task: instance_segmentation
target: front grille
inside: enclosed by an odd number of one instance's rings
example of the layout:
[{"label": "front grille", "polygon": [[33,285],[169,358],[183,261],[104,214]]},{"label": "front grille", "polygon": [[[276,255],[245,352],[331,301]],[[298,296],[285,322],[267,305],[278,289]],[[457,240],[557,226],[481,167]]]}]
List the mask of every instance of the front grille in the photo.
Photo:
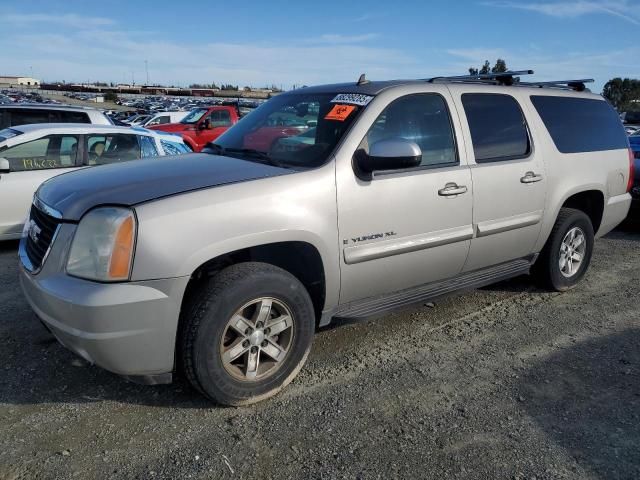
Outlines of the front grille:
[{"label": "front grille", "polygon": [[25,252],[31,264],[32,270],[39,270],[43,263],[48,252],[61,221],[45,213],[34,205],[32,205],[29,218],[29,226],[25,240]]}]

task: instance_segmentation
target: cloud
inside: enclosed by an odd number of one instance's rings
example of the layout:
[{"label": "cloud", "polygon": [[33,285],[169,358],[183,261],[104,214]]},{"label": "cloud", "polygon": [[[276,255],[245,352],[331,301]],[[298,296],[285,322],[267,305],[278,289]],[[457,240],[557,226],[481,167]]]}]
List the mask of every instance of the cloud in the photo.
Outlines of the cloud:
[{"label": "cloud", "polygon": [[116,24],[113,20],[108,18],[83,16],[75,14],[2,14],[0,17],[0,23],[24,26],[26,25],[41,24],[63,26],[71,27],[81,29],[89,29],[99,27],[106,27]]},{"label": "cloud", "polygon": [[327,44],[349,44],[360,43],[372,40],[378,38],[380,34],[374,33],[365,33],[367,34],[354,35],[332,34],[325,34],[318,37],[307,39],[305,41],[306,43]]},{"label": "cloud", "polygon": [[483,5],[502,8],[509,8],[530,11],[558,18],[575,18],[590,14],[603,14],[613,16],[624,20],[635,25],[640,25],[640,5],[626,0],[619,0],[615,1],[607,0],[596,1],[586,0],[578,0],[576,1],[533,2],[495,1],[483,2]]}]

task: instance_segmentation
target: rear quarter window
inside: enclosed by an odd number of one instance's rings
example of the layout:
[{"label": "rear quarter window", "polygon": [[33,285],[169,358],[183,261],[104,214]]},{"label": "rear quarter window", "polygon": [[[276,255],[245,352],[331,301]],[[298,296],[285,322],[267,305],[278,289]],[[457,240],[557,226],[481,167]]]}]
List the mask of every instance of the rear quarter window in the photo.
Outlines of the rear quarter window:
[{"label": "rear quarter window", "polygon": [[89,117],[86,113],[82,112],[59,111],[55,113],[59,113],[59,121],[62,123],[87,123],[85,124],[91,123]]},{"label": "rear quarter window", "polygon": [[531,100],[547,129],[557,149],[562,153],[579,153],[623,149],[627,148],[627,137],[618,115],[613,108],[605,100],[551,96],[531,96]]}]

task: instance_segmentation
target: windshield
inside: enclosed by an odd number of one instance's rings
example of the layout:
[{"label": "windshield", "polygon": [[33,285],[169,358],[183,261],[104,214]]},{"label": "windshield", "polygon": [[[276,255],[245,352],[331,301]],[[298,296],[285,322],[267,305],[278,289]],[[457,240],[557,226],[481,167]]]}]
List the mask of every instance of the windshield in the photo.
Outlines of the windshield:
[{"label": "windshield", "polygon": [[241,121],[218,138],[208,151],[216,153],[267,162],[286,167],[312,168],[324,164],[341,139],[372,97],[364,96],[355,100],[347,96],[336,93],[295,93],[278,95],[245,116]]},{"label": "windshield", "polygon": [[180,121],[180,123],[185,124],[194,124],[198,122],[205,114],[207,111],[207,109],[201,108],[197,109],[195,109],[190,112],[184,119]]}]

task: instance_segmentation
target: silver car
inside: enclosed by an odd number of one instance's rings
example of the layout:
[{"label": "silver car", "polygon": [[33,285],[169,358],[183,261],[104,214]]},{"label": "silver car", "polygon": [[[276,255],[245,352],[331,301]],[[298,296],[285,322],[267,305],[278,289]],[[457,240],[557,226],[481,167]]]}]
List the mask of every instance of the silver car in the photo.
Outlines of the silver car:
[{"label": "silver car", "polygon": [[[196,390],[221,404],[242,405],[274,395],[296,376],[309,354],[315,329],[337,318],[363,319],[414,306],[457,290],[476,287],[530,272],[543,284],[560,292],[575,287],[587,272],[595,238],[605,234],[625,218],[629,208],[632,165],[625,133],[617,114],[601,97],[588,92],[581,81],[524,85],[508,74],[409,81],[350,83],[304,88],[272,98],[207,147],[207,153],[88,169],[48,180],[38,189],[20,245],[22,290],[39,318],[63,345],[94,364],[140,383],[168,383],[177,371],[184,373]],[[302,134],[314,127],[313,138],[292,145],[286,138]]]}]

